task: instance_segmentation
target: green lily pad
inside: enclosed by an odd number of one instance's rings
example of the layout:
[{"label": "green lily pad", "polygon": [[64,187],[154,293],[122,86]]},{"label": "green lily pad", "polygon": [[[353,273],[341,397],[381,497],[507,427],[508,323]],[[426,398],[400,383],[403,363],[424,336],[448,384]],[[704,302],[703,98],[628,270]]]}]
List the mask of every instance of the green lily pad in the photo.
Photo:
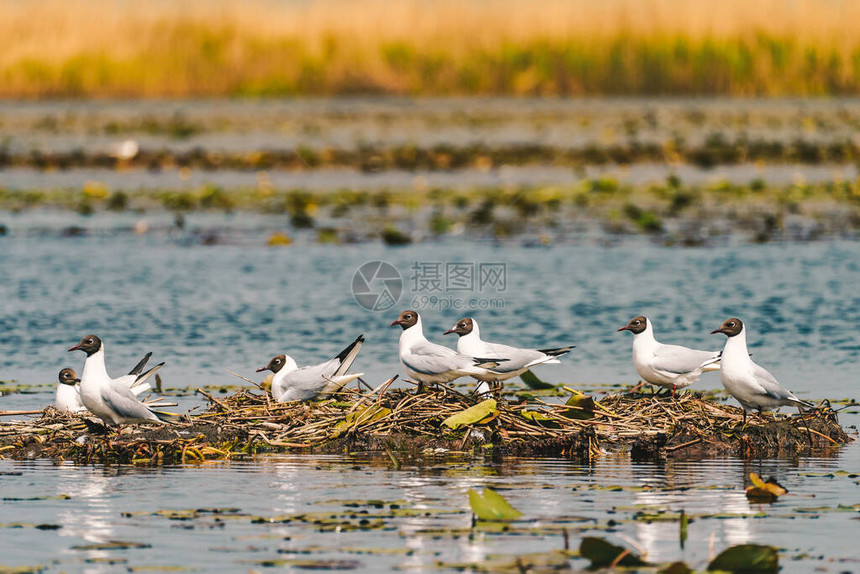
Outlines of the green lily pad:
[{"label": "green lily pad", "polygon": [[573,395],[565,402],[565,406],[572,407],[562,412],[562,416],[570,419],[585,420],[593,418],[595,406],[593,396],[584,395]]},{"label": "green lily pad", "polygon": [[497,404],[495,399],[487,399],[475,405],[448,417],[444,420],[442,424],[449,427],[454,430],[468,425],[477,423],[482,420],[495,413]]},{"label": "green lily pad", "polygon": [[540,379],[530,370],[521,373],[520,378],[529,388],[537,390],[543,390],[554,389],[555,385],[545,382]]},{"label": "green lily pad", "polygon": [[469,501],[473,512],[480,520],[493,521],[508,521],[515,520],[521,517],[522,513],[511,506],[503,496],[489,488],[485,488],[482,494],[474,489],[469,489]]},{"label": "green lily pad", "polygon": [[520,414],[525,419],[536,423],[545,428],[561,428],[561,425],[551,417],[538,411],[523,410]]},{"label": "green lily pad", "polygon": [[579,551],[581,556],[589,560],[592,568],[600,568],[607,567],[613,564],[630,567],[645,566],[647,563],[624,547],[612,544],[601,538],[595,537],[586,537],[582,539]]},{"label": "green lily pad", "polygon": [[777,549],[771,546],[752,544],[744,544],[730,547],[718,555],[707,567],[707,571],[722,571],[747,574],[758,574],[775,573],[779,570]]}]

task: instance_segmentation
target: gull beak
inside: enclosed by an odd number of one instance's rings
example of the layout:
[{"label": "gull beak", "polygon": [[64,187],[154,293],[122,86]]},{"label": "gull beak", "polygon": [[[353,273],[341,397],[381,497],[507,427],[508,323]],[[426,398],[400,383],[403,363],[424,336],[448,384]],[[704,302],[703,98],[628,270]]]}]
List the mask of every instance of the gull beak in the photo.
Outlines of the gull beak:
[{"label": "gull beak", "polygon": [[268,370],[269,370],[268,366],[264,366],[257,369],[256,372],[262,372]]},{"label": "gull beak", "polygon": [[454,333],[457,331],[453,328],[444,332],[443,335],[447,335],[453,333]]},{"label": "gull beak", "polygon": [[630,326],[629,328],[628,324],[617,329],[617,332],[625,331],[630,330]]},{"label": "gull beak", "polygon": [[388,326],[392,327],[401,324],[399,319],[396,319]]},{"label": "gull beak", "polygon": [[712,331],[711,330],[710,334],[715,334],[722,333],[722,331],[721,329],[717,329]]},{"label": "gull beak", "polygon": [[78,345],[73,346],[67,350],[69,352],[82,349],[81,348],[79,343]]}]

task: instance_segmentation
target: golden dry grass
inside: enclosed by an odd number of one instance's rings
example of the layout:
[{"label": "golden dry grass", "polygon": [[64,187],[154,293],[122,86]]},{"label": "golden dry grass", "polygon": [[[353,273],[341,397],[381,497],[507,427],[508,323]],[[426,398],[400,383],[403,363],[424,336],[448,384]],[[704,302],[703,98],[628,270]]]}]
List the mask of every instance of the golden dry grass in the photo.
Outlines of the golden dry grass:
[{"label": "golden dry grass", "polygon": [[547,0],[540,2],[505,0],[310,0],[306,2],[281,0],[192,0],[184,2],[122,2],[118,0],[11,0],[0,5],[0,97],[70,96],[211,96],[292,94],[319,95],[354,93],[567,95],[590,94],[694,94],[767,95],[854,94],[860,89],[860,3],[847,0],[784,0],[696,2],[685,0]]}]

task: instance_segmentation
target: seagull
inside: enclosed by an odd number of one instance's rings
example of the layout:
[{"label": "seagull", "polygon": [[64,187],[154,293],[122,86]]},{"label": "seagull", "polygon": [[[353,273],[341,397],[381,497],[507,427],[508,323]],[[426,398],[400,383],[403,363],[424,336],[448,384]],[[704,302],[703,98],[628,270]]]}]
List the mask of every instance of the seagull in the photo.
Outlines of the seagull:
[{"label": "seagull", "polygon": [[131,387],[142,383],[165,364],[161,363],[144,373],[135,372],[143,369],[149,358],[149,354],[134,368],[130,374],[113,380],[106,371],[104,346],[100,338],[95,335],[87,335],[68,351],[82,350],[87,356],[81,377],[80,394],[83,405],[94,415],[98,417],[106,424],[114,424],[119,428],[121,424],[140,422],[168,422],[177,419],[177,415],[156,411],[139,401]]},{"label": "seagull", "polygon": [[269,370],[273,372],[271,392],[277,402],[299,401],[325,397],[338,391],[348,383],[361,377],[363,373],[346,374],[356,358],[365,340],[363,335],[359,335],[352,343],[331,360],[312,366],[298,367],[296,362],[289,355],[279,355],[271,359],[267,365],[258,369],[257,372]]},{"label": "seagull", "polygon": [[74,370],[70,368],[64,368],[59,373],[59,384],[56,391],[55,398],[55,407],[59,412],[75,414],[86,412],[86,408],[81,401],[78,385],[80,380]]},{"label": "seagull", "polygon": [[724,333],[728,338],[722,356],[721,382],[725,388],[743,407],[743,421],[745,425],[747,412],[757,410],[761,413],[766,410],[777,409],[781,406],[792,406],[814,408],[813,404],[798,398],[791,392],[782,387],[772,374],[754,362],[749,355],[746,342],[746,328],[739,318],[729,318],[717,329],[710,334]]},{"label": "seagull", "polygon": [[[59,412],[77,414],[88,412],[80,397],[80,379],[72,368],[63,368],[58,375],[59,383],[55,397],[55,407]],[[116,380],[129,385],[130,390],[137,396],[152,387],[146,380],[158,369],[154,369],[141,378],[137,378],[153,353],[149,352],[144,357],[127,375]],[[150,406],[168,406],[161,398],[151,400],[147,398],[146,403]]]},{"label": "seagull", "polygon": [[[422,383],[446,383],[464,376],[491,376],[491,370],[507,360],[506,358],[478,358],[460,353],[447,347],[432,343],[425,338],[420,317],[416,311],[408,310],[402,312],[390,326],[400,325],[402,329],[399,342],[399,357],[404,368],[411,377]],[[477,388],[477,394],[485,394],[489,392],[489,387],[484,381]]]},{"label": "seagull", "polygon": [[551,349],[536,350],[512,347],[507,345],[491,343],[484,341],[480,338],[480,329],[477,321],[472,318],[463,318],[443,334],[457,333],[459,337],[457,347],[458,352],[465,355],[495,358],[507,357],[506,361],[485,374],[473,375],[478,381],[493,382],[503,381],[518,376],[537,364],[556,363],[561,363],[556,357],[566,355],[574,346]]},{"label": "seagull", "polygon": [[628,324],[618,329],[618,331],[629,331],[634,334],[633,347],[633,360],[636,371],[644,380],[650,384],[672,389],[673,399],[677,389],[686,387],[696,382],[702,373],[720,369],[720,351],[705,351],[690,349],[682,346],[661,344],[655,339],[651,321],[644,316],[638,316],[630,320]]}]

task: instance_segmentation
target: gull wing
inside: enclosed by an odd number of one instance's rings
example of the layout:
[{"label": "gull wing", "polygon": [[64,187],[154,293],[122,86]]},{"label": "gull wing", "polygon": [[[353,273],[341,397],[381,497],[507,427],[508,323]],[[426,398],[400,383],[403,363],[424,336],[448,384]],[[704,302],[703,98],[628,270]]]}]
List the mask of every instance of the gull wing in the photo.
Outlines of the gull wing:
[{"label": "gull wing", "polygon": [[413,346],[408,353],[401,357],[401,361],[408,369],[422,374],[433,375],[453,371],[470,370],[475,367],[474,360],[470,357],[461,354],[447,347],[428,342],[422,342]]},{"label": "gull wing", "polygon": [[703,368],[712,363],[720,358],[720,352],[701,351],[675,345],[661,345],[654,353],[651,363],[653,369],[673,374],[684,374]]},{"label": "gull wing", "polygon": [[810,407],[815,406],[810,403],[797,398],[793,393],[782,387],[771,373],[759,365],[754,363],[753,374],[756,381],[762,388],[763,393],[774,399],[783,401],[787,404],[792,403]]},{"label": "gull wing", "polygon": [[141,421],[158,421],[160,420],[147,406],[140,402],[130,388],[123,384],[119,384],[115,381],[101,392],[101,396],[110,409],[123,419]]}]

